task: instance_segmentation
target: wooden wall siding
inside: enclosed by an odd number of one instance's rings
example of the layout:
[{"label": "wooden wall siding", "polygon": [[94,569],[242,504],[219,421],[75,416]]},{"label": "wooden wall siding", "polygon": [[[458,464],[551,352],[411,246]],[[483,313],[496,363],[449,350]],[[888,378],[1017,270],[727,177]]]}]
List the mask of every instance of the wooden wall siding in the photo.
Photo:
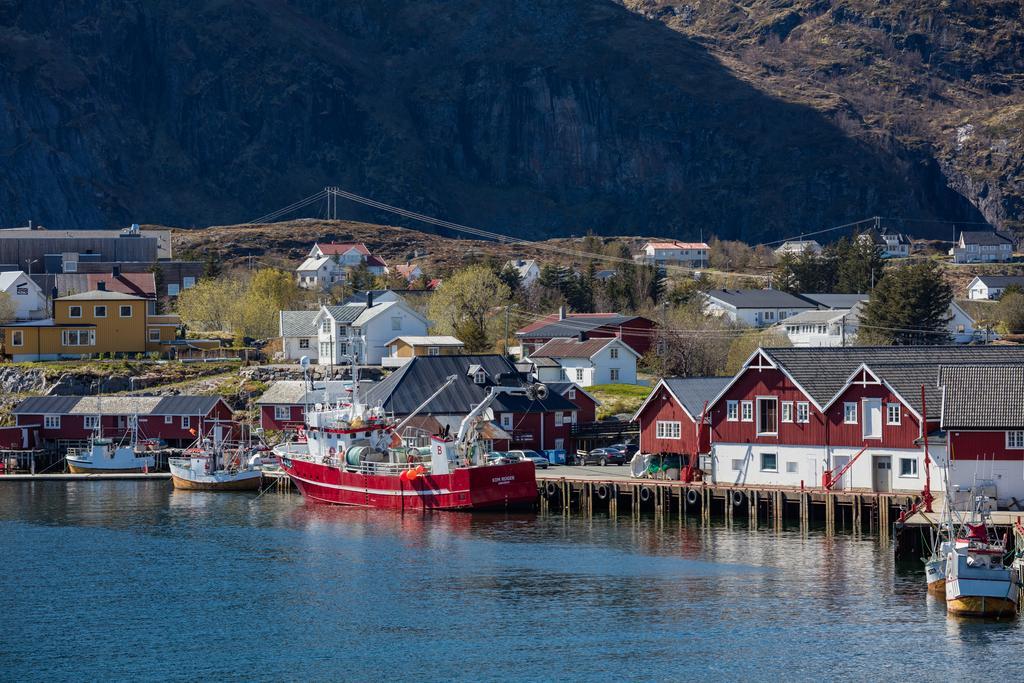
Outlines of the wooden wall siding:
[{"label": "wooden wall siding", "polygon": [[94,237],[48,238],[34,237],[31,232],[26,231],[15,238],[0,239],[0,263],[15,264],[24,264],[26,259],[43,259],[43,255],[71,252],[100,254],[105,262],[118,262],[122,261],[151,263],[158,260],[158,240],[155,236],[123,237],[114,236]]},{"label": "wooden wall siding", "polygon": [[[695,423],[691,420],[684,410],[665,387],[661,387],[658,392],[648,403],[639,416],[640,430],[640,453],[662,453],[695,454],[699,452],[706,452],[710,450],[710,431],[706,425],[698,444]],[[680,421],[681,434],[679,439],[657,439],[657,421]]]},{"label": "wooden wall siding", "polygon": [[1006,449],[1006,431],[952,431],[948,433],[949,445],[948,450],[950,459],[970,461],[979,460],[1020,461],[1024,460],[1024,449]]},{"label": "wooden wall siding", "polygon": [[593,400],[581,390],[577,390],[575,399],[568,399],[568,394],[566,394],[566,398],[577,407],[577,423],[583,423],[594,422],[596,419],[596,402]]},{"label": "wooden wall siding", "polygon": [[[231,411],[219,402],[209,415],[191,415],[189,427],[181,428],[181,416],[174,415],[171,424],[166,423],[163,415],[139,415],[139,428],[141,438],[150,438],[179,441],[191,441],[197,437],[188,430],[195,429],[198,435],[200,427],[207,431],[211,425],[205,423],[206,419],[231,420]],[[16,419],[19,426],[38,425],[41,438],[50,440],[63,439],[79,440],[89,438],[94,431],[85,427],[85,414],[62,414],[60,429],[45,429],[44,414],[33,415],[19,414]],[[124,434],[127,430],[128,416],[102,415],[101,420],[103,435],[114,437]]]},{"label": "wooden wall siding", "polygon": [[275,406],[271,405],[263,405],[261,408],[261,417],[260,424],[265,430],[282,431],[292,430],[296,429],[297,425],[304,422],[304,406],[289,406],[289,419],[280,421],[275,419]]},{"label": "wooden wall siding", "polygon": [[[806,395],[779,370],[771,369],[763,370],[747,369],[711,409],[712,441],[718,443],[750,443],[767,444],[822,445],[827,444],[827,431],[825,419]],[[779,421],[777,436],[757,436],[757,396],[766,397],[778,397],[780,405],[778,409]],[[731,422],[726,420],[728,400],[749,400],[754,402],[754,420],[750,422],[737,421]],[[809,402],[809,423],[796,423],[796,402]],[[783,401],[793,401],[793,423],[781,422],[782,412],[781,405]],[[738,416],[742,417],[742,409],[738,408]]]},{"label": "wooden wall siding", "polygon": [[[860,446],[870,442],[873,446],[889,448],[916,448],[915,440],[921,435],[918,420],[905,405],[900,402],[897,396],[881,385],[852,385],[840,396],[827,412],[829,435],[828,444],[834,446]],[[864,420],[862,400],[866,398],[877,398],[882,400],[882,439],[866,439],[862,437]],[[901,403],[901,425],[887,425],[887,403]],[[847,401],[857,403],[858,419],[856,424],[845,424],[844,419],[844,405]]]}]

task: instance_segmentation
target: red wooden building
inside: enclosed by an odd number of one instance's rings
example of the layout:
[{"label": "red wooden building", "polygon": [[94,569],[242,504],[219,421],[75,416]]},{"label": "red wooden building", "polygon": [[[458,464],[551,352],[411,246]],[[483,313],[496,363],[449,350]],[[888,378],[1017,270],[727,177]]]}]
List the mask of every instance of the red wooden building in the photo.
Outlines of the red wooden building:
[{"label": "red wooden building", "polygon": [[526,358],[546,343],[557,338],[572,338],[584,333],[589,338],[602,338],[617,337],[630,346],[635,352],[641,356],[651,348],[656,323],[646,317],[613,313],[566,313],[563,306],[558,312],[544,317],[516,331],[516,336],[522,348],[521,355]]},{"label": "red wooden building", "polygon": [[693,378],[665,378],[660,381],[634,415],[632,420],[639,425],[639,449],[641,453],[662,454],[674,454],[690,456],[686,464],[696,464],[696,456],[710,451],[710,427],[706,413],[708,405],[731,379],[727,377],[697,377]]},{"label": "red wooden building", "polygon": [[36,432],[40,443],[50,446],[66,441],[84,441],[96,432],[98,426],[105,437],[119,437],[128,432],[132,421],[136,419],[140,438],[159,440],[173,447],[187,446],[201,433],[207,432],[217,422],[232,421],[232,411],[222,398],[211,396],[175,396],[161,397],[139,396],[44,396],[26,398],[13,411],[18,426],[33,428]]}]

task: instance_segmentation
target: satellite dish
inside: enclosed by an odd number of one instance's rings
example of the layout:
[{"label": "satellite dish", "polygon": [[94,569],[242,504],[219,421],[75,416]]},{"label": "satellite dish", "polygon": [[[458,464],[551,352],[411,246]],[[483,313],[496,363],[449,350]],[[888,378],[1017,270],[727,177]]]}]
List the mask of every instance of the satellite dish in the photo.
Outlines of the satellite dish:
[{"label": "satellite dish", "polygon": [[537,400],[544,401],[549,395],[549,391],[546,385],[538,383],[533,386],[534,392]]},{"label": "satellite dish", "polygon": [[299,364],[304,370],[309,368],[310,364],[310,360],[309,357],[304,355],[299,360]]}]

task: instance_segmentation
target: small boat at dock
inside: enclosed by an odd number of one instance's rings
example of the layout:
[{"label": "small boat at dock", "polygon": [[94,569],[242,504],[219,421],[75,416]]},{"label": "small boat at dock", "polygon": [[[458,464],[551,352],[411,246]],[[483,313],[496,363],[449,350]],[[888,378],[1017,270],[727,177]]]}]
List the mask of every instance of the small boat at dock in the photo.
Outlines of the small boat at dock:
[{"label": "small boat at dock", "polygon": [[261,458],[249,440],[228,440],[225,435],[232,433],[232,426],[218,425],[213,427],[207,435],[201,437],[179,457],[168,458],[173,487],[182,490],[217,491],[250,491],[259,489],[262,477]]},{"label": "small boat at dock", "polygon": [[137,425],[137,417],[133,416],[129,421],[129,431],[115,443],[115,439],[103,437],[99,426],[90,439],[88,448],[69,448],[65,456],[65,461],[70,472],[75,474],[120,473],[144,473],[155,466],[155,457],[140,449]]},{"label": "small boat at dock", "polygon": [[1004,565],[1005,542],[990,537],[990,530],[984,518],[980,523],[967,523],[964,527],[964,533],[956,538],[946,556],[945,596],[949,613],[962,616],[992,618],[1016,618],[1019,596],[1019,586],[1013,571]]}]

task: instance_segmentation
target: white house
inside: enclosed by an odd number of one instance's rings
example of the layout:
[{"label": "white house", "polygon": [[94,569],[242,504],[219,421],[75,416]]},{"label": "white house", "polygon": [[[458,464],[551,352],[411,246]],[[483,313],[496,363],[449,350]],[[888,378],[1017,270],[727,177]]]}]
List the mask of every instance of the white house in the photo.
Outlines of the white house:
[{"label": "white house", "polygon": [[796,296],[774,289],[757,289],[735,290],[709,290],[705,295],[704,311],[707,315],[727,316],[730,320],[754,327],[765,327],[773,325],[805,311],[817,309],[816,304]]},{"label": "white house", "polygon": [[858,239],[862,241],[869,241],[880,250],[882,258],[903,258],[909,256],[911,243],[910,238],[901,233],[887,232],[880,233],[874,230],[871,230],[858,236]]},{"label": "white house", "polygon": [[[798,348],[821,347],[856,346],[863,301],[850,309],[807,311],[791,317],[773,327],[773,331],[786,334],[793,346]],[[958,344],[965,344],[984,339],[986,332],[976,328],[974,320],[956,303],[952,301],[948,314],[950,318],[947,327],[951,340]]]},{"label": "white house", "polygon": [[968,286],[968,298],[974,300],[993,300],[1001,297],[1007,287],[1016,286],[1024,289],[1024,276],[981,275],[974,278]]},{"label": "white house", "polygon": [[779,257],[789,254],[797,256],[804,254],[812,254],[816,255],[821,254],[822,250],[821,244],[814,240],[804,240],[790,240],[785,242],[774,250],[774,254]]},{"label": "white house", "polygon": [[506,262],[506,267],[511,267],[518,273],[521,287],[529,287],[537,281],[540,275],[540,268],[536,261],[532,259],[513,259]]},{"label": "white house", "polygon": [[785,334],[794,347],[848,346],[857,330],[857,317],[847,310],[812,310],[799,313],[774,326],[771,331]]},{"label": "white house", "polygon": [[291,360],[297,360],[305,356],[316,359],[317,341],[318,334],[316,319],[320,311],[314,310],[308,311],[301,310],[297,311],[279,311],[279,335],[282,340],[282,354],[284,359]]},{"label": "white house", "polygon": [[[384,356],[388,355],[388,342],[399,336],[427,336],[428,321],[402,300],[375,302],[371,293],[364,302],[322,307],[315,318],[317,329],[317,358],[320,365],[334,364],[338,365],[347,363],[349,353],[357,353],[357,362],[362,365],[380,365]],[[354,349],[350,348],[349,343],[356,345]]]},{"label": "white house", "polygon": [[0,291],[8,295],[14,308],[14,320],[28,320],[45,318],[47,314],[47,299],[41,288],[22,271],[0,272]]},{"label": "white house", "polygon": [[950,252],[955,263],[1000,262],[1010,261],[1013,254],[1013,240],[995,231],[965,231],[960,233],[959,239]]},{"label": "white house", "polygon": [[698,243],[671,241],[649,241],[642,246],[639,258],[641,260],[659,265],[672,264],[696,267],[706,267],[708,262],[709,247],[705,242]]},{"label": "white house", "polygon": [[328,289],[336,284],[345,282],[348,272],[364,264],[372,275],[383,275],[387,269],[385,262],[371,253],[363,243],[315,243],[307,257],[296,270],[299,286],[309,289]]},{"label": "white house", "polygon": [[[600,338],[582,339],[576,337],[551,339],[529,356],[536,364],[538,376],[541,381],[569,381],[583,387],[605,384],[637,384],[636,369],[639,354],[619,338]],[[558,363],[561,376],[557,377],[551,361]]]}]

